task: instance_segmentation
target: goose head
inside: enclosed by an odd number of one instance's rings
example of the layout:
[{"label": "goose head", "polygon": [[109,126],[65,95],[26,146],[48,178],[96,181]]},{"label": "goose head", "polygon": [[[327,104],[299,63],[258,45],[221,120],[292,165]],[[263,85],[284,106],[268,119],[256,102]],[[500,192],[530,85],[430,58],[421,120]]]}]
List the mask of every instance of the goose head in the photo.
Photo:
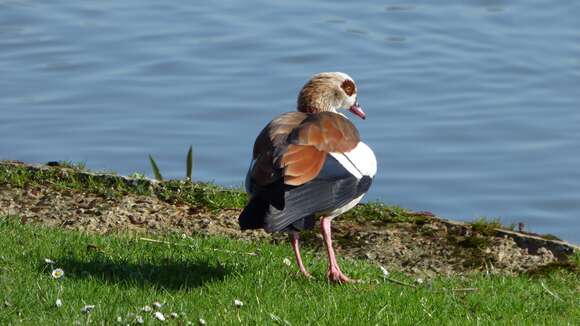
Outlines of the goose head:
[{"label": "goose head", "polygon": [[363,119],[367,118],[357,100],[357,88],[353,79],[347,74],[340,72],[325,72],[314,75],[303,87],[299,94],[297,106],[298,111],[311,114],[314,114],[327,111],[338,113],[342,109],[346,109]]}]

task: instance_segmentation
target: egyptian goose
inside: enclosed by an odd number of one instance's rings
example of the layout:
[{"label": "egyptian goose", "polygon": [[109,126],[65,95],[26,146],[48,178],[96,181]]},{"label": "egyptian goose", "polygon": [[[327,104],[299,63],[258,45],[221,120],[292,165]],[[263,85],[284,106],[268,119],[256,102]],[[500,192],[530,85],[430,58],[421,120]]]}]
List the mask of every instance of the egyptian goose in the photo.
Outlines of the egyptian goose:
[{"label": "egyptian goose", "polygon": [[337,72],[315,74],[303,87],[298,96],[297,112],[283,113],[270,122],[259,134],[254,144],[252,161],[244,184],[251,198],[239,217],[240,229],[264,229],[268,232],[288,232],[297,263],[302,274],[307,277],[311,277],[303,264],[299,247],[299,231],[314,228],[316,217],[321,219],[321,231],[327,251],[329,264],[327,277],[330,281],[343,283],[352,281],[340,271],[333,248],[331,236],[331,223],[332,219],[354,207],[369,189],[377,169],[376,159],[371,149],[360,140],[358,131],[352,122],[337,110],[346,109],[365,120],[365,114],[357,102],[356,84],[348,74]]}]

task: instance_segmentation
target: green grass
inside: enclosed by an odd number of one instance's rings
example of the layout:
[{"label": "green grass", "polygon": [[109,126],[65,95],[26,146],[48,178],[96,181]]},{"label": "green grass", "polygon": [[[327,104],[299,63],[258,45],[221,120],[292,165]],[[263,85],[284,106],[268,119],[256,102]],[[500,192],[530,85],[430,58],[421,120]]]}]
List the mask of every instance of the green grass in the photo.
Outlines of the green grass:
[{"label": "green grass", "polygon": [[412,212],[398,206],[392,206],[377,202],[372,202],[362,205],[358,205],[354,208],[341,216],[344,219],[355,219],[365,221],[379,221],[387,223],[413,223],[421,225],[427,223],[430,217],[419,213]]},{"label": "green grass", "polygon": [[[187,153],[186,160],[186,168],[185,179],[186,181],[190,181],[192,180],[193,158],[193,148],[191,144],[190,146]],[[157,181],[164,181],[164,179],[157,164],[155,159],[150,154],[148,157],[154,176]]]},{"label": "green grass", "polygon": [[93,193],[107,197],[117,197],[132,194],[150,196],[156,196],[165,201],[173,203],[181,202],[211,210],[237,208],[242,208],[247,200],[247,195],[239,189],[224,188],[211,183],[196,183],[180,180],[169,180],[152,185],[139,174],[134,174],[133,180],[129,181],[119,177],[104,178],[82,173],[87,169],[83,166],[66,163],[66,167],[73,170],[69,171],[62,168],[35,169],[25,166],[0,166],[0,184],[7,184],[20,188],[39,186],[48,186],[60,191],[68,190]]},{"label": "green grass", "polygon": [[64,167],[77,170],[80,171],[85,171],[89,172],[90,171],[87,167],[85,162],[76,162],[65,160],[62,161],[54,162],[49,163],[54,165],[54,163],[58,164],[58,166]]},{"label": "green grass", "polygon": [[[500,218],[489,218],[481,217],[474,220],[469,223],[471,226],[473,231],[480,235],[489,237],[491,236],[495,236],[497,232],[496,229],[510,230],[513,231],[515,230],[516,226],[515,224],[507,225],[502,224]],[[533,235],[538,236],[547,240],[553,240],[562,241],[562,239],[552,234],[540,234],[532,233]]]},{"label": "green grass", "polygon": [[[157,302],[165,303],[159,310],[168,317],[167,324],[186,324],[202,318],[210,325],[236,324],[263,325],[289,324],[294,325],[385,325],[446,324],[453,325],[476,324],[573,324],[580,320],[579,277],[577,273],[558,270],[530,277],[525,276],[513,277],[476,275],[467,277],[439,278],[427,281],[416,288],[396,284],[384,280],[378,267],[359,261],[340,261],[347,275],[370,281],[364,284],[337,286],[324,281],[326,262],[315,258],[312,252],[306,252],[305,261],[316,279],[311,282],[295,276],[295,266],[288,267],[282,262],[292,254],[289,246],[235,241],[217,237],[187,237],[168,235],[158,239],[172,244],[156,243],[139,240],[137,235],[110,235],[102,236],[20,224],[15,217],[0,217],[0,324],[48,325],[82,323],[115,324],[120,317],[123,324],[131,323],[138,314],[148,323],[157,323],[150,312],[142,312],[141,307]],[[66,275],[61,279],[53,279],[50,274],[52,268],[62,268]],[[402,274],[394,273],[389,277],[410,283],[415,280]],[[95,305],[94,310],[86,315],[79,311],[87,304]],[[234,306],[234,299],[241,300],[245,305],[239,309]],[[477,288],[477,291],[452,291],[459,288]],[[171,311],[180,314],[176,320],[168,318]],[[44,263],[46,257],[56,262],[54,266]],[[64,305],[59,308],[54,304],[59,297]],[[259,253],[255,257],[243,253]]]},{"label": "green grass", "polygon": [[516,226],[511,226],[509,227],[505,226],[501,223],[499,218],[495,218],[491,219],[482,217],[477,219],[469,223],[472,227],[473,231],[474,231],[482,235],[489,236],[494,236],[496,233],[495,229],[502,229],[513,230]]},{"label": "green grass", "polygon": [[48,186],[53,187],[57,190],[70,190],[95,193],[101,195],[109,197],[116,196],[121,196],[128,193],[147,195],[152,192],[147,183],[141,179],[137,179],[130,184],[121,178],[110,178],[106,179],[93,176],[89,174],[77,173],[75,172],[85,172],[85,167],[81,169],[79,165],[75,165],[67,163],[65,167],[72,170],[60,168],[35,169],[25,166],[0,166],[0,184],[7,184],[21,188],[37,186]]}]

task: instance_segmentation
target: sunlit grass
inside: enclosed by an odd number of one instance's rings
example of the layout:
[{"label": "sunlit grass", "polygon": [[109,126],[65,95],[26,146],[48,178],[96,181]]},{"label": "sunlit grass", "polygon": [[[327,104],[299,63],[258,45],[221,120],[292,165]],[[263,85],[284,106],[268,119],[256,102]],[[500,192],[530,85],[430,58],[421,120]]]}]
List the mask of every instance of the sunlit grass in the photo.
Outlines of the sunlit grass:
[{"label": "sunlit grass", "polygon": [[164,180],[161,173],[159,168],[154,158],[150,155],[149,154],[149,159],[155,179],[160,182]]},{"label": "sunlit grass", "polygon": [[186,157],[186,179],[187,181],[191,181],[192,179],[193,159],[192,154],[193,156],[192,147],[193,146],[190,146]]},{"label": "sunlit grass", "polygon": [[[0,218],[0,324],[22,323],[28,325],[67,324],[92,322],[96,324],[135,323],[140,317],[146,323],[158,322],[153,313],[160,312],[169,324],[197,323],[201,317],[208,325],[241,324],[262,325],[279,324],[304,325],[309,324],[336,325],[495,324],[573,324],[580,319],[579,306],[580,302],[578,274],[559,271],[533,277],[513,277],[477,275],[466,277],[441,277],[418,284],[414,277],[392,272],[389,277],[415,286],[400,285],[385,280],[379,267],[360,261],[340,261],[347,275],[367,281],[362,284],[339,286],[327,283],[324,278],[326,260],[316,259],[312,252],[305,252],[305,262],[316,278],[311,282],[295,275],[295,265],[288,266],[284,259],[291,259],[290,246],[236,241],[218,237],[195,237],[168,235],[152,241],[141,240],[138,235],[112,235],[102,236],[20,224],[17,218]],[[65,272],[63,277],[53,278],[50,273],[59,267]],[[235,300],[241,301],[244,305],[236,305]]]},{"label": "sunlit grass", "polygon": [[423,224],[427,222],[430,217],[424,214],[415,212],[393,205],[388,205],[378,202],[370,202],[364,205],[359,205],[341,216],[341,218],[353,219],[368,220],[380,221],[388,223],[394,223],[407,222],[419,224]]},{"label": "sunlit grass", "polygon": [[40,169],[19,165],[2,165],[0,169],[0,184],[6,184],[21,188],[38,186],[53,187],[57,190],[71,190],[83,192],[89,192],[107,197],[116,197],[131,194],[151,196],[156,196],[161,199],[173,203],[180,202],[207,209],[240,208],[244,206],[247,200],[247,195],[241,189],[221,187],[211,183],[193,182],[186,180],[170,180],[154,183],[146,179],[140,174],[133,175],[132,179],[127,179],[119,177],[103,177],[74,169],[70,171],[59,167]]},{"label": "sunlit grass", "polygon": [[[186,157],[186,165],[185,180],[187,181],[191,181],[192,179],[193,161],[193,152],[192,147],[190,144]],[[157,181],[164,181],[164,180],[155,159],[150,155],[148,157],[154,176]]]}]

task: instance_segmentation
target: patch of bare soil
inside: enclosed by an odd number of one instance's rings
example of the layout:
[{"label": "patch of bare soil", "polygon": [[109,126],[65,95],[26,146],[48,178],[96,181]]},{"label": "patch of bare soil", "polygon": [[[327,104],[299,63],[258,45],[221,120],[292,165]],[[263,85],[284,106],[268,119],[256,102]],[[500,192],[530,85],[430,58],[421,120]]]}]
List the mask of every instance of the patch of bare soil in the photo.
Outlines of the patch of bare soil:
[{"label": "patch of bare soil", "polygon": [[[475,271],[484,271],[492,273],[517,274],[566,259],[574,247],[563,242],[551,241],[507,231],[491,236],[478,235],[466,224],[433,218],[424,223],[389,223],[374,221],[342,220],[338,217],[333,224],[334,239],[339,253],[352,258],[363,259],[378,263],[388,268],[426,276],[463,274]],[[0,215],[15,215],[20,217],[23,223],[37,223],[55,227],[99,233],[136,232],[173,232],[189,234],[222,235],[237,239],[282,242],[286,241],[285,235],[269,235],[262,231],[239,231],[237,217],[240,211],[236,209],[215,211],[183,204],[173,205],[155,197],[128,195],[118,198],[109,198],[89,193],[58,190],[50,186],[23,188],[0,184]],[[304,232],[302,238],[305,243],[322,254],[322,242],[317,231]]]}]

